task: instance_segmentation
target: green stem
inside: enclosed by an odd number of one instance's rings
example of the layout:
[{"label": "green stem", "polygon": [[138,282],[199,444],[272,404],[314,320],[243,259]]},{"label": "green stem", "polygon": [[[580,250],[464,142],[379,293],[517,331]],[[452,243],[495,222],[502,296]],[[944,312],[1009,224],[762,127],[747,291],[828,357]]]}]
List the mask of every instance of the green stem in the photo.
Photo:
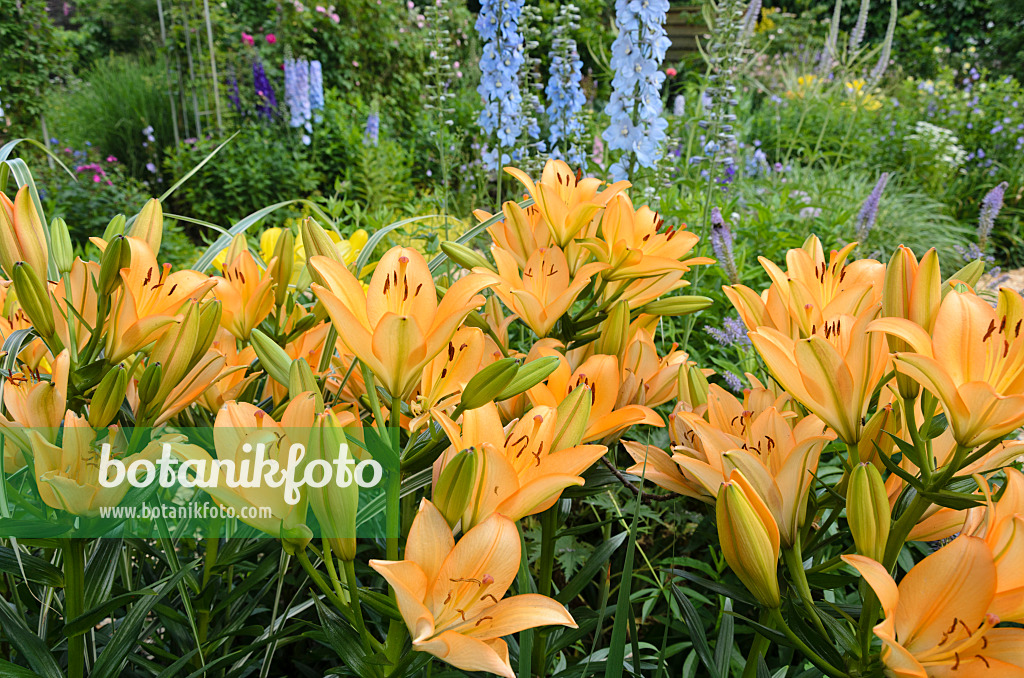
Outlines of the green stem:
[{"label": "green stem", "polygon": [[[63,546],[65,585],[65,621],[69,622],[84,613],[85,602],[84,594],[85,556],[85,540],[72,538],[65,541]],[[68,678],[83,678],[85,670],[85,634],[78,634],[68,638]]]},{"label": "green stem", "polygon": [[803,604],[816,628],[825,639],[829,637],[815,608],[803,564],[803,558],[801,548],[800,533],[797,531],[793,546],[783,551],[783,556],[791,577]]},{"label": "green stem", "polygon": [[[756,633],[746,660],[743,673],[741,678],[756,678],[757,672],[758,659],[764,656],[771,645],[770,640],[758,632],[754,632]],[[762,610],[759,621],[762,625],[768,626],[771,622],[771,612],[768,610]]]},{"label": "green stem", "polygon": [[[389,561],[399,561],[399,542],[401,531],[401,475],[400,466],[390,472],[387,480],[385,517],[386,529],[386,554]],[[395,671],[402,666],[399,662],[406,637],[406,627],[402,621],[392,619],[389,624],[386,641],[386,657],[396,666]],[[391,440],[395,458],[399,459],[401,454],[399,430],[401,407],[401,399],[393,395],[391,405]],[[389,596],[397,603],[397,596],[394,588],[389,585]],[[390,675],[398,675],[393,671]]]},{"label": "green stem", "polygon": [[[542,533],[541,537],[540,572],[538,582],[538,592],[541,596],[550,597],[552,589],[552,583],[555,547],[555,535],[557,528],[557,519],[558,503],[541,513],[541,525]],[[537,630],[535,634],[533,663],[535,672],[538,678],[543,678],[546,674],[546,634],[541,630]]]},{"label": "green stem", "polygon": [[[199,619],[198,630],[198,637],[200,648],[204,647],[207,641],[211,609],[210,611],[211,592],[207,590],[217,559],[219,547],[219,539],[216,535],[219,530],[219,523],[210,534],[215,535],[205,538],[206,548],[204,556],[204,561],[202,585],[202,599],[201,606],[198,612]],[[198,653],[195,660],[200,661]]]},{"label": "green stem", "polygon": [[776,608],[771,611],[772,618],[775,622],[777,626],[790,641],[798,650],[806,658],[819,670],[826,675],[832,678],[849,678],[848,674],[832,665],[817,654],[800,639],[787,625],[779,609]]},{"label": "green stem", "polygon": [[351,622],[351,612],[348,606],[323,579],[320,574],[313,566],[309,559],[305,549],[296,552],[297,557],[301,565],[307,574],[316,586],[324,595],[337,609],[342,614]]}]

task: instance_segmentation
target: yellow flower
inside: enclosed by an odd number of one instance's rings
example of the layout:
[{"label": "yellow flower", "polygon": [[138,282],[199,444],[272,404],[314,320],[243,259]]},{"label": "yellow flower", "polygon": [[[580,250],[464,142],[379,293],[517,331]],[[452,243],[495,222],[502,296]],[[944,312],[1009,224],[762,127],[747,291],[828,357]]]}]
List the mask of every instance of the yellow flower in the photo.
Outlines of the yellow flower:
[{"label": "yellow flower", "polygon": [[409,534],[404,561],[370,560],[369,565],[388,581],[395,591],[399,610],[409,630],[414,650],[427,652],[464,671],[483,671],[512,678],[516,675],[510,664],[507,643],[501,638],[526,629],[555,624],[575,628],[576,624],[562,605],[547,597],[535,594],[525,594],[504,598],[519,569],[521,554],[520,538],[515,523],[497,513],[467,532],[456,544],[447,521],[430,502],[423,499]]},{"label": "yellow flower", "polygon": [[854,105],[869,111],[879,110],[883,103],[865,88],[866,82],[864,79],[857,79],[845,83],[846,92],[854,99]]}]

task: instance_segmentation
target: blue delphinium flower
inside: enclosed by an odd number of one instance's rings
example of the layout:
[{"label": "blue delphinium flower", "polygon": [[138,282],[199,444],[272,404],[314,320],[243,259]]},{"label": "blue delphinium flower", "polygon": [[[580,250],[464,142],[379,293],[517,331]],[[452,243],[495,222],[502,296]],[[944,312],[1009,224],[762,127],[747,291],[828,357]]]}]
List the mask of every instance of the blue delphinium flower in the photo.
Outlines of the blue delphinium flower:
[{"label": "blue delphinium flower", "polygon": [[858,215],[856,223],[856,232],[859,242],[865,242],[876,221],[881,197],[889,179],[889,173],[883,172],[869,196],[865,201]]},{"label": "blue delphinium flower", "polygon": [[290,112],[289,124],[293,127],[303,127],[306,133],[302,135],[302,142],[306,145],[312,143],[309,135],[312,131],[312,106],[310,80],[310,63],[304,59],[285,59],[285,96]]},{"label": "blue delphinium flower", "polygon": [[371,146],[377,146],[379,137],[379,126],[380,122],[378,113],[375,110],[368,115],[366,122],[364,134],[364,145]]},{"label": "blue delphinium flower", "polygon": [[310,106],[311,110],[317,112],[314,114],[316,122],[322,122],[322,115],[318,112],[323,110],[325,104],[322,74],[322,66],[320,60],[314,60],[309,63],[309,88]]},{"label": "blue delphinium flower", "polygon": [[583,63],[579,56],[576,42],[570,32],[578,27],[579,11],[571,2],[563,5],[556,19],[553,33],[550,75],[545,91],[550,103],[546,110],[549,121],[549,139],[552,157],[565,160],[575,166],[586,168],[587,155],[582,142],[586,130],[580,115],[587,99],[581,88]]},{"label": "blue delphinium flower", "polygon": [[[523,48],[523,38],[519,30],[519,21],[525,0],[484,0],[476,22],[476,28],[484,44],[480,62],[481,78],[478,90],[485,103],[478,120],[483,133],[497,135],[499,149],[512,147],[522,132],[522,121],[520,115],[522,100],[519,84],[519,71],[524,61]],[[489,169],[499,169],[496,165]]]},{"label": "blue delphinium flower", "polygon": [[611,65],[615,73],[612,83],[613,91],[605,110],[612,122],[601,136],[608,142],[609,149],[623,151],[623,155],[610,169],[613,179],[625,178],[633,168],[626,165],[634,160],[640,167],[653,167],[661,156],[667,121],[661,117],[662,110],[661,89],[665,76],[659,69],[670,43],[664,29],[669,0],[616,0],[616,23],[620,31],[612,47]]},{"label": "blue delphinium flower", "polygon": [[253,75],[255,91],[259,102],[257,105],[257,114],[269,120],[273,118],[277,108],[277,100],[272,86],[265,72],[262,62],[258,59],[253,62]]},{"label": "blue delphinium flower", "polygon": [[1003,206],[1005,193],[1009,183],[1004,181],[993,188],[986,194],[981,203],[977,233],[980,249],[984,250],[988,238],[994,226],[995,220]]}]

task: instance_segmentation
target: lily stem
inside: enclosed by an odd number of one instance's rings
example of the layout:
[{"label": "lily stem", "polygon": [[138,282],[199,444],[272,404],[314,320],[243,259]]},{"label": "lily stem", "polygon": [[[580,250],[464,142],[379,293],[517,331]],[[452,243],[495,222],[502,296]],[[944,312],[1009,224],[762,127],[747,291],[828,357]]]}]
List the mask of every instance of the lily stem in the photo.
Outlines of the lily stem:
[{"label": "lily stem", "polygon": [[[542,534],[541,538],[540,571],[538,583],[538,593],[543,596],[550,597],[552,588],[552,582],[555,547],[555,534],[557,530],[557,518],[558,504],[556,503],[541,514],[541,526]],[[546,645],[546,634],[539,629],[535,636],[533,664],[536,675],[540,678],[544,678],[546,671],[547,650]]]},{"label": "lily stem", "polygon": [[[756,678],[757,672],[758,659],[764,656],[771,644],[768,638],[756,631],[755,636],[746,660],[743,673],[741,678]],[[762,625],[769,626],[771,623],[771,612],[767,610],[762,610],[759,621]]]},{"label": "lily stem", "polygon": [[[63,547],[64,555],[65,595],[65,619],[67,623],[81,615],[84,611],[85,603],[84,596],[85,540],[72,538],[66,540]],[[68,637],[68,678],[83,678],[85,669],[85,635],[80,633],[73,636]]]},{"label": "lily stem", "polygon": [[[400,462],[396,462],[396,467],[389,472],[386,490],[386,509],[385,513],[386,535],[386,554],[389,561],[399,561],[399,542],[401,534],[401,479]],[[386,655],[396,669],[390,675],[401,675],[394,672],[403,666],[400,662],[402,649],[405,641],[406,630],[403,621],[391,620],[388,627],[386,642]],[[391,440],[395,460],[400,460],[401,454],[399,428],[401,411],[401,397],[392,395],[390,416]],[[389,585],[390,598],[397,603],[397,596],[394,588]]]},{"label": "lily stem", "polygon": [[801,548],[800,534],[797,530],[793,546],[784,550],[783,554],[786,564],[802,602],[810,617],[815,627],[824,639],[829,637],[815,608],[803,564],[803,558]]},{"label": "lily stem", "polygon": [[772,618],[775,622],[777,626],[783,633],[806,658],[819,670],[826,675],[832,678],[849,678],[848,674],[832,665],[821,657],[803,642],[804,641],[792,631],[786,623],[779,609],[776,608],[771,611]]}]

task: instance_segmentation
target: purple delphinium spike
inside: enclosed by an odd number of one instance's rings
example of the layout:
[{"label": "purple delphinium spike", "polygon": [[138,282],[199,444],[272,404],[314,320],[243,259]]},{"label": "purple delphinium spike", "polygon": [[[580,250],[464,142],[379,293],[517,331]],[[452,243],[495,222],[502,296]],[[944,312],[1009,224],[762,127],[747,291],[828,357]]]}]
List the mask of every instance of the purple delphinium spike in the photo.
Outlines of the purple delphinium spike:
[{"label": "purple delphinium spike", "polygon": [[371,112],[368,116],[366,122],[364,136],[364,145],[369,146],[377,146],[379,137],[379,115],[375,112]]},{"label": "purple delphinium spike", "polygon": [[858,215],[856,223],[856,233],[858,241],[862,243],[866,241],[876,221],[881,197],[889,179],[889,172],[883,172],[879,178],[875,186],[864,203]]},{"label": "purple delphinium spike", "polygon": [[257,59],[253,63],[253,73],[254,85],[257,96],[260,103],[257,106],[257,113],[268,120],[273,119],[278,105],[273,88],[267,76],[261,61]]},{"label": "purple delphinium spike", "polygon": [[1005,190],[1009,187],[1005,180],[993,188],[986,194],[981,203],[977,233],[979,249],[984,250],[989,236],[994,226],[995,221],[1004,203]]},{"label": "purple delphinium spike", "polygon": [[731,283],[738,284],[740,279],[733,252],[733,241],[730,227],[724,220],[719,207],[713,207],[711,213],[711,241],[713,249],[720,266],[724,269]]}]

